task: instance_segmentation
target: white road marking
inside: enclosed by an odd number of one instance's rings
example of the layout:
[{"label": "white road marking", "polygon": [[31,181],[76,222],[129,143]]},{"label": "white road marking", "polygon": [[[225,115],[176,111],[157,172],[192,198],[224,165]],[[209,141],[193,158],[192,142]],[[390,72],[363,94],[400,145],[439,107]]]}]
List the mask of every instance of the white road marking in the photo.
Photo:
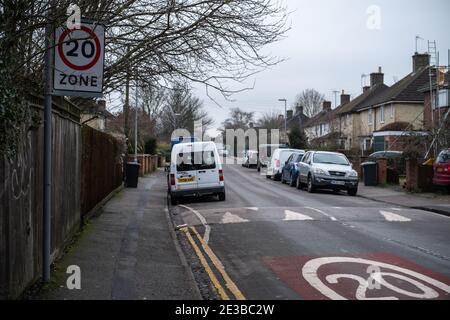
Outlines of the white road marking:
[{"label": "white road marking", "polygon": [[259,211],[259,208],[257,207],[246,207],[242,209],[244,209],[254,211]]},{"label": "white road marking", "polygon": [[221,221],[224,224],[228,224],[245,223],[250,221],[242,218],[229,212],[226,212]]},{"label": "white road marking", "polygon": [[[336,292],[334,288],[330,288],[319,276],[318,271],[320,267],[329,264],[343,264],[347,263],[356,264],[361,264],[365,268],[369,266],[388,269],[377,273],[377,282],[383,287],[385,287],[394,292],[414,298],[419,299],[434,299],[439,297],[439,293],[434,290],[433,287],[450,294],[450,286],[435,279],[409,269],[403,268],[392,264],[360,258],[344,257],[324,257],[308,261],[303,267],[301,271],[304,279],[313,287],[327,297],[333,300],[346,300],[348,299]],[[365,296],[369,286],[369,279],[365,279],[359,275],[349,274],[330,274],[324,278],[330,284],[334,284],[338,283],[339,279],[345,278],[355,280],[359,282],[359,286],[355,293],[355,298],[359,300],[398,300],[399,298],[395,296],[391,296],[372,298]],[[388,276],[392,278],[396,278],[409,283],[419,289],[420,293],[416,291],[412,292],[394,285],[386,281],[382,276]]]},{"label": "white road marking", "polygon": [[387,221],[394,222],[408,222],[413,221],[410,219],[394,213],[381,210],[380,209],[380,214],[382,214]]},{"label": "white road marking", "polygon": [[336,221],[338,220],[334,217],[328,214],[321,210],[314,208],[310,207],[306,207],[304,208],[309,209],[320,213],[331,219],[332,221]]},{"label": "white road marking", "polygon": [[205,218],[196,210],[187,206],[183,205],[179,205],[179,207],[182,207],[194,213],[198,218],[205,228],[205,233],[203,238],[206,243],[207,243],[208,245],[210,236],[211,228],[208,224]]},{"label": "white road marking", "polygon": [[306,215],[304,215],[300,213],[288,210],[285,210],[285,217],[283,221],[310,221],[314,220],[314,219]]},{"label": "white road marking", "polygon": [[402,211],[402,209],[398,208],[391,208],[391,210],[398,211]]}]

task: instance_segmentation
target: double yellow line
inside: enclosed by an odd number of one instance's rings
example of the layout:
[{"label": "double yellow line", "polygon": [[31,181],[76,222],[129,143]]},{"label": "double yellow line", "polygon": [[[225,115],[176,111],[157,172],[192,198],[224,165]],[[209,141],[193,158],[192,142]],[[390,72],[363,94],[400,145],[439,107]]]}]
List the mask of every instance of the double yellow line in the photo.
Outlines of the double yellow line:
[{"label": "double yellow line", "polygon": [[214,273],[203,253],[192,236],[191,232],[194,234],[200,243],[204,251],[209,258],[216,269],[222,277],[228,290],[234,297],[233,299],[241,300],[245,300],[244,296],[226,272],[224,266],[214,253],[209,246],[203,239],[194,227],[188,227],[181,229],[184,231],[187,238],[194,250],[200,261],[202,265],[209,277],[214,287],[217,291],[219,295],[222,300],[230,300],[230,297],[225,289]]}]

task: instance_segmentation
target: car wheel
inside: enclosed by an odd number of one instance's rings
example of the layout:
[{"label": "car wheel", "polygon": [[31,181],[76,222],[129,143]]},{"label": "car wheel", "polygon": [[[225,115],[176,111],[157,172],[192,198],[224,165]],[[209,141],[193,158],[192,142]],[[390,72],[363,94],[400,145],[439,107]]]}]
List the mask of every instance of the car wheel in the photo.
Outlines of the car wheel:
[{"label": "car wheel", "polygon": [[300,190],[302,190],[302,184],[300,180],[300,176],[298,176],[296,180],[296,188]]},{"label": "car wheel", "polygon": [[348,190],[347,192],[349,196],[355,196],[357,195],[357,191],[358,189],[356,188],[352,188],[354,189],[348,189]]},{"label": "car wheel", "polygon": [[291,177],[290,180],[290,184],[289,182],[290,187],[295,187],[296,185],[296,180],[298,179],[294,179],[292,176],[292,174],[289,176]]},{"label": "car wheel", "polygon": [[288,182],[284,179],[284,175],[282,173],[281,178],[281,182],[282,184],[286,184]]},{"label": "car wheel", "polygon": [[219,201],[225,201],[226,199],[226,193],[224,192],[222,192],[218,194]]},{"label": "car wheel", "polygon": [[261,167],[259,166],[257,166],[257,172],[261,172]]},{"label": "car wheel", "polygon": [[314,185],[313,184],[312,177],[310,176],[308,176],[307,185],[307,189],[309,193],[314,193],[315,191]]}]

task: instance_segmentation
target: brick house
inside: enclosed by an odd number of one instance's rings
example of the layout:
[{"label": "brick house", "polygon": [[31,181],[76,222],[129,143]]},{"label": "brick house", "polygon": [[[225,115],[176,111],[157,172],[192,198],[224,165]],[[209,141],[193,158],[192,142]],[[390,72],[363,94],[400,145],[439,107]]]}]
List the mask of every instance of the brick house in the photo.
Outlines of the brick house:
[{"label": "brick house", "polygon": [[323,104],[322,111],[307,121],[304,127],[307,138],[312,147],[319,148],[330,147],[337,143],[339,137],[338,130],[338,126],[334,110],[332,110],[331,101],[324,101]]},{"label": "brick house", "polygon": [[378,72],[370,74],[370,86],[363,87],[363,93],[347,103],[343,104],[336,109],[336,116],[338,120],[340,133],[340,139],[342,148],[346,150],[361,150],[365,151],[370,149],[372,137],[370,136],[366,136],[366,131],[362,134],[364,124],[362,122],[360,110],[363,110],[371,104],[377,97],[385,92],[389,87],[384,84],[384,76],[380,66]]},{"label": "brick house", "polygon": [[[418,90],[429,81],[429,55],[416,53],[413,57],[413,71],[402,79],[383,92],[377,95],[364,106],[357,109],[360,114],[360,143],[367,145],[370,141],[374,151],[382,151],[395,148],[391,144],[402,139],[402,137],[416,134],[423,135],[423,130],[424,94]],[[386,130],[386,126],[391,125],[397,123],[409,123],[407,127],[399,131]]]}]

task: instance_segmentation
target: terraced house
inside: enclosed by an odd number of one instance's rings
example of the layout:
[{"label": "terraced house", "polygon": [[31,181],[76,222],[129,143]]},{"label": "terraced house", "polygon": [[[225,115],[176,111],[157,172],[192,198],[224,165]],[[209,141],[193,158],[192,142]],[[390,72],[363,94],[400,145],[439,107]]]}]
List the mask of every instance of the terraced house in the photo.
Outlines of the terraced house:
[{"label": "terraced house", "polygon": [[429,55],[416,53],[413,57],[413,68],[412,72],[389,88],[377,93],[365,103],[355,109],[359,114],[360,123],[359,138],[360,146],[365,150],[373,147],[373,151],[396,150],[402,150],[405,148],[404,141],[404,137],[413,134],[424,135],[423,129],[424,111],[424,94],[418,90],[429,81]]},{"label": "terraced house", "polygon": [[413,69],[411,73],[390,87],[384,83],[384,74],[381,67],[375,72],[370,75],[370,86],[363,87],[363,93],[349,102],[338,107],[334,112],[339,123],[340,141],[341,147],[346,150],[356,150],[362,153],[371,151],[396,150],[401,150],[405,148],[403,136],[414,133],[415,134],[424,135],[423,129],[424,95],[420,90],[429,80],[429,55],[416,53],[413,57]]}]

